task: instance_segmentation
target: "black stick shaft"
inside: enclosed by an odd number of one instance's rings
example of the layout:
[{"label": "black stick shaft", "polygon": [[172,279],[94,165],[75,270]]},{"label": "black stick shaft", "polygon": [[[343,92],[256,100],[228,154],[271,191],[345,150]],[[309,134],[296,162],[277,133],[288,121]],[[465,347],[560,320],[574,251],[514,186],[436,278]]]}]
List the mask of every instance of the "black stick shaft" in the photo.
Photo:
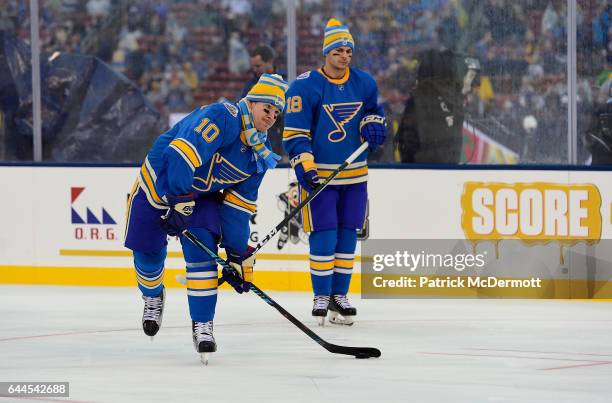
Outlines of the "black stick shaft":
[{"label": "black stick shaft", "polygon": [[[251,288],[257,296],[269,305],[273,307],[292,323],[312,339],[327,350],[333,353],[357,356],[364,358],[369,357],[378,357],[382,354],[378,349],[369,347],[352,347],[336,345],[328,342],[324,340],[286,310],[263,291],[254,284],[251,284]],[[218,264],[227,269],[234,270],[231,266],[203,243],[194,235],[189,230],[185,230],[181,233],[194,244],[205,252],[215,260]]]},{"label": "black stick shaft", "polygon": [[251,252],[252,255],[258,252],[267,242],[273,238],[275,234],[288,224],[290,220],[298,214],[300,210],[310,203],[319,193],[349,165],[360,155],[363,153],[368,146],[368,142],[365,142],[357,149],[335,170],[316,188],[297,206],[293,209],[290,212],[278,225],[268,233],[264,239],[257,244]]},{"label": "black stick shaft", "polygon": [[[294,217],[307,205],[334,179],[349,165],[366,150],[368,146],[368,142],[365,142],[357,149],[335,170],[316,188],[297,206],[291,210],[289,214],[266,235],[266,237],[259,242],[250,253],[249,257],[257,253],[268,242],[284,227],[288,224],[290,220]],[[225,280],[222,276],[219,280],[218,285],[222,285]]]}]

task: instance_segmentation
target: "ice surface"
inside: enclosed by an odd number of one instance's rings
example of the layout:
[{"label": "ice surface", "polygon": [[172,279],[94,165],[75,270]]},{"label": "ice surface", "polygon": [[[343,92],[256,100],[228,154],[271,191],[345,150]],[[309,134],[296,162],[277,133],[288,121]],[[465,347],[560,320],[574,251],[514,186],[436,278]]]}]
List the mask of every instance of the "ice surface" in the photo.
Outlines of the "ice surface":
[{"label": "ice surface", "polygon": [[380,359],[360,360],[327,352],[255,295],[220,292],[214,331],[219,349],[205,368],[193,348],[185,290],[168,289],[164,325],[152,343],[140,328],[142,302],[137,288],[56,287],[0,285],[0,381],[70,381],[70,398],[34,399],[30,401],[117,402],[263,401],[268,402],[464,402],[612,402],[612,304],[608,302],[525,300],[362,300],[352,297],[359,312],[355,326],[318,328],[310,316],[311,298],[310,294],[270,292],[271,296],[325,339],[336,344],[377,347],[383,352]]}]

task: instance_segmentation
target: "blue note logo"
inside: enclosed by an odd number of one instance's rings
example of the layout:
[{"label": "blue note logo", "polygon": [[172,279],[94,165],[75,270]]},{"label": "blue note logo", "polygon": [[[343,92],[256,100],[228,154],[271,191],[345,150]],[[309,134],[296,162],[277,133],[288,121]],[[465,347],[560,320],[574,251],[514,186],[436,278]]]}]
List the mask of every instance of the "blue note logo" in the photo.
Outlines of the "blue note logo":
[{"label": "blue note logo", "polygon": [[93,209],[78,200],[85,190],[85,187],[71,187],[71,222],[74,226],[74,238],[78,240],[115,240],[114,227],[100,227],[102,226],[117,225],[116,221],[103,206],[101,209]]},{"label": "blue note logo", "polygon": [[323,107],[325,111],[335,125],[336,129],[329,132],[328,137],[329,141],[334,142],[341,142],[346,136],[345,125],[353,119],[361,109],[363,102],[350,102],[348,103],[328,104],[324,104]]}]

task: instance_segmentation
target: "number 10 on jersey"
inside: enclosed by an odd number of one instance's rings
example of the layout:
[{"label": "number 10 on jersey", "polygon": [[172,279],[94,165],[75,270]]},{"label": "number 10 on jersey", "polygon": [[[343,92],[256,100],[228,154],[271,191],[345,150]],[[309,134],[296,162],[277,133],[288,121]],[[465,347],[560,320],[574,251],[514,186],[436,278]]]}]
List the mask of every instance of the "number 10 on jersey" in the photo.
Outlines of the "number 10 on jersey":
[{"label": "number 10 on jersey", "polygon": [[204,118],[201,122],[195,129],[196,132],[202,135],[203,139],[210,144],[218,135],[220,131],[217,125],[211,122],[208,118]]}]

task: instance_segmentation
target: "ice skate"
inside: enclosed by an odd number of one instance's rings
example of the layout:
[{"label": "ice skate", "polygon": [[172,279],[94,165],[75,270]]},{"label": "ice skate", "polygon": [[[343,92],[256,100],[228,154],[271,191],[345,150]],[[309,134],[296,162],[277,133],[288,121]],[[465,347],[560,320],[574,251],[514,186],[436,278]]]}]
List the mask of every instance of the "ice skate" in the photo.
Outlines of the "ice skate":
[{"label": "ice skate", "polygon": [[209,353],[216,352],[217,346],[213,334],[213,321],[203,322],[196,322],[192,321],[192,331],[194,346],[196,350],[200,355],[201,362],[205,365],[208,365]]},{"label": "ice skate", "polygon": [[328,308],[330,301],[330,297],[327,295],[315,295],[313,301],[312,316],[316,318],[319,326],[324,326],[325,320],[326,315],[327,317]]},{"label": "ice skate", "polygon": [[356,308],[351,305],[346,295],[337,294],[332,296],[329,306],[330,315],[329,319],[330,323],[349,326],[353,325],[356,314],[357,313]]},{"label": "ice skate", "polygon": [[161,326],[165,301],[165,287],[157,297],[142,296],[144,303],[144,308],[142,320],[142,325],[144,333],[150,337],[152,342],[154,336],[157,334]]}]

